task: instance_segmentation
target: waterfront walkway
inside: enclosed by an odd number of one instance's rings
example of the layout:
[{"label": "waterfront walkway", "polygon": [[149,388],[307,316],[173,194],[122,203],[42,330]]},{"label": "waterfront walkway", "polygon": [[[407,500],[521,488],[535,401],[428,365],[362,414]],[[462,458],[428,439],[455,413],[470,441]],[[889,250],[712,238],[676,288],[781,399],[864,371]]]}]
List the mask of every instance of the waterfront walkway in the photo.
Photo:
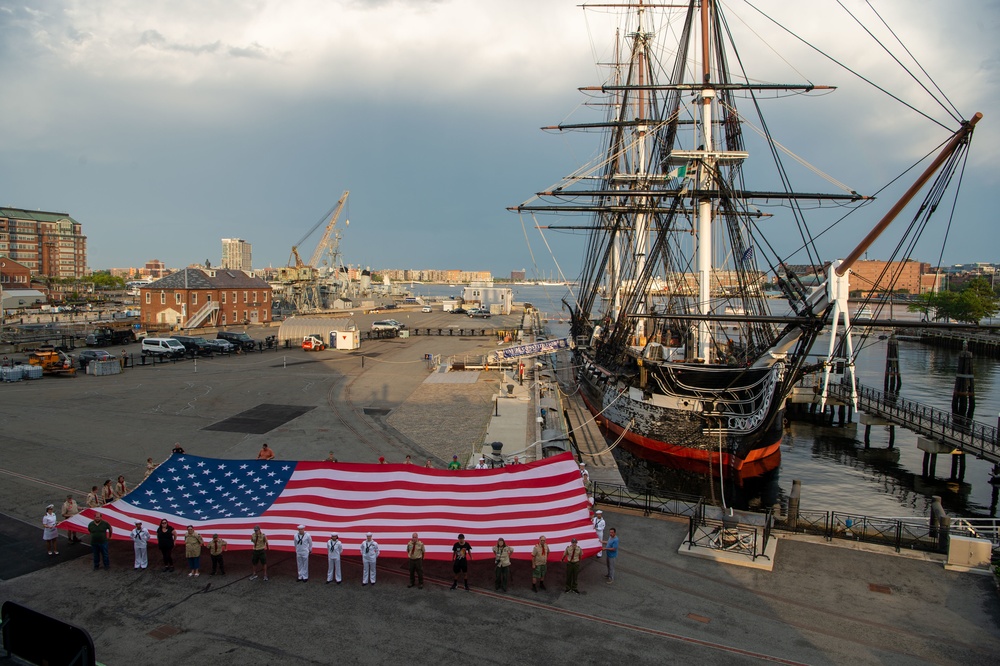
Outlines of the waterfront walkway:
[{"label": "waterfront walkway", "polygon": [[[858,411],[883,419],[890,424],[901,426],[917,434],[936,441],[948,447],[983,458],[994,463],[1000,463],[1000,444],[997,427],[975,422],[932,407],[923,405],[893,394],[858,384]],[[845,403],[850,403],[850,387],[837,383],[830,383],[830,397]]]}]

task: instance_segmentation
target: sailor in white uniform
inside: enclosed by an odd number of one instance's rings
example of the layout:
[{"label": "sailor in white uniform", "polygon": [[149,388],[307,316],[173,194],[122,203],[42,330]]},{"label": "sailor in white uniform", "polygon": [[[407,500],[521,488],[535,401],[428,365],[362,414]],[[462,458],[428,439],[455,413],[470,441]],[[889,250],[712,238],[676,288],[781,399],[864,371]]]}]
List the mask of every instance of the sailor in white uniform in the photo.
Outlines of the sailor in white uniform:
[{"label": "sailor in white uniform", "polygon": [[343,551],[343,545],[337,534],[333,534],[327,543],[328,557],[328,569],[326,582],[329,583],[335,580],[338,585],[342,582],[341,569],[341,555]]},{"label": "sailor in white uniform", "polygon": [[306,582],[309,576],[308,568],[309,562],[309,556],[312,550],[313,541],[310,535],[306,533],[304,524],[297,527],[297,533],[293,539],[296,553],[297,573],[297,581]]},{"label": "sailor in white uniform", "polygon": [[373,534],[369,531],[366,535],[366,540],[362,542],[360,549],[363,562],[363,585],[370,583],[374,585],[376,581],[376,561],[379,554],[379,546],[373,539]]},{"label": "sailor in white uniform", "polygon": [[146,569],[148,565],[148,542],[150,538],[150,534],[143,525],[141,521],[136,521],[133,529],[130,534],[134,544],[135,562],[134,569]]},{"label": "sailor in white uniform", "polygon": [[[601,510],[596,510],[593,523],[598,539],[603,543],[604,541],[604,532],[606,527],[606,523]],[[597,558],[602,558],[602,552],[597,552]]]}]

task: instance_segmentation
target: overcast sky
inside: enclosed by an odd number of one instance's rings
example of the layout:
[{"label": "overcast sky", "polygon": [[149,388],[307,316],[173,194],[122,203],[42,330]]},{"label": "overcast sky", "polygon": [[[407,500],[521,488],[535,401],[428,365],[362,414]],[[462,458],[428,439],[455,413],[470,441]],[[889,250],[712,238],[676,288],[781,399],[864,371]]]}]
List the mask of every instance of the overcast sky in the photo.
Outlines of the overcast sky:
[{"label": "overcast sky", "polygon": [[[254,266],[286,265],[291,249],[347,189],[351,191],[341,245],[346,264],[379,267],[487,269],[501,276],[521,267],[547,277],[556,267],[537,231],[529,230],[527,242],[518,216],[505,210],[553,183],[590,157],[596,145],[539,131],[539,127],[574,118],[586,99],[576,88],[601,82],[595,63],[610,42],[602,16],[583,12],[573,0],[372,0],[0,1],[0,77],[4,92],[0,126],[0,205],[68,213],[83,224],[92,269],[137,265],[155,257],[174,267],[221,258],[221,237],[241,237],[253,244]],[[759,61],[764,80],[837,84],[837,93],[791,108],[803,116],[781,115],[775,132],[788,147],[859,192],[869,192],[944,139],[948,132],[870,90],[781,33],[743,2],[729,1],[731,29],[747,37],[743,53],[748,67]],[[1000,261],[996,239],[996,150],[1000,145],[997,3],[985,0],[944,3],[872,0],[876,7],[965,117],[982,110],[981,122],[943,261]],[[757,0],[757,6],[936,118],[955,125],[880,52],[833,1]],[[550,232],[546,237],[568,278],[579,268],[579,240]],[[828,237],[826,258],[844,256],[857,238]],[[916,258],[936,262],[941,235]],[[846,6],[876,21],[859,0],[843,0]],[[301,245],[307,258],[319,239],[318,231]]]}]

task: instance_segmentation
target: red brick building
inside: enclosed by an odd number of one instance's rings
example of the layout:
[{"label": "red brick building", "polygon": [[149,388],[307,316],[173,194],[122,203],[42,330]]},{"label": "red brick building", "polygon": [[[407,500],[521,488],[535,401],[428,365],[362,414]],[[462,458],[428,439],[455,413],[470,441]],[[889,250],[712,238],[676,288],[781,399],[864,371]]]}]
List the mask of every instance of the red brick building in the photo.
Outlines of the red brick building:
[{"label": "red brick building", "polygon": [[36,277],[81,278],[87,273],[86,238],[82,233],[82,225],[66,213],[34,211],[12,208],[0,208],[0,254],[26,266]]},{"label": "red brick building", "polygon": [[265,280],[245,272],[236,270],[186,268],[140,288],[141,323],[148,326],[159,324],[188,329],[236,324],[259,324],[271,321],[272,289]]},{"label": "red brick building", "polygon": [[887,293],[891,291],[916,295],[930,291],[938,291],[940,283],[937,276],[932,275],[930,264],[911,260],[903,262],[888,262],[877,260],[860,260],[851,267],[850,292],[859,291],[864,295],[871,293]]},{"label": "red brick building", "polygon": [[31,289],[31,272],[28,267],[5,256],[0,256],[0,284],[5,290],[22,289]]}]

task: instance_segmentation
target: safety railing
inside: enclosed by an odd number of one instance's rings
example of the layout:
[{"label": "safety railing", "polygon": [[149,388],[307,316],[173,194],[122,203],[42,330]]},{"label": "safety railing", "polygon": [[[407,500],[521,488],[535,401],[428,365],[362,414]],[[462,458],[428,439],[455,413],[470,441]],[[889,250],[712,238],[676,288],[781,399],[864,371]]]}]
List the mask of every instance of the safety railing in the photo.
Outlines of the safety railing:
[{"label": "safety railing", "polygon": [[689,550],[696,547],[725,552],[731,554],[745,556],[752,560],[762,557],[768,558],[765,552],[773,521],[769,513],[763,525],[750,525],[726,519],[719,520],[695,516],[689,518],[688,536],[685,542]]},{"label": "safety railing", "polygon": [[[901,397],[897,394],[882,391],[858,384],[857,389],[859,410],[884,418],[924,436],[941,438],[969,453],[975,453],[995,461],[1000,459],[1000,444],[997,426],[984,424],[943,410],[917,403]],[[841,399],[849,399],[850,385],[834,384],[830,388],[832,394]]]},{"label": "safety railing", "polygon": [[668,493],[654,494],[649,491],[635,491],[621,485],[594,482],[592,487],[595,503],[617,506],[641,510],[645,515],[658,514],[678,516],[703,516],[704,500],[701,496],[679,493]]}]

